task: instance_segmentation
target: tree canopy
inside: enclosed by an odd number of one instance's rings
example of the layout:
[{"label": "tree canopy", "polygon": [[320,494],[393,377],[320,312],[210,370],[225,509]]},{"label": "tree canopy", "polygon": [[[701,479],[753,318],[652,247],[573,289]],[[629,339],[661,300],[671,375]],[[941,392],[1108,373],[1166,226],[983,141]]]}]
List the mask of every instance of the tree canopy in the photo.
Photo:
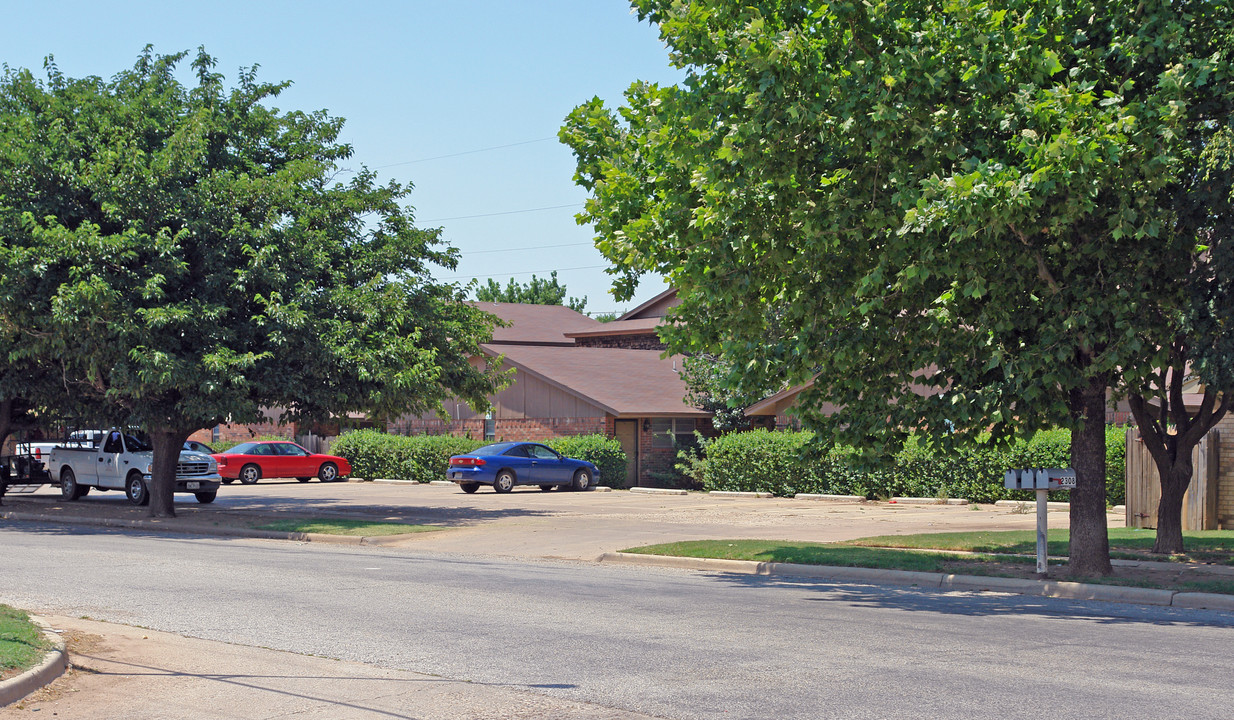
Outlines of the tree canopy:
[{"label": "tree canopy", "polygon": [[488,279],[485,284],[476,289],[476,299],[480,301],[553,305],[564,305],[580,313],[584,311],[587,301],[586,295],[581,299],[571,297],[567,300],[565,286],[559,283],[556,271],[552,271],[549,279],[538,278],[534,274],[528,283],[517,283],[512,277],[504,287],[492,279]]},{"label": "tree canopy", "polygon": [[[170,491],[181,441],[196,428],[258,419],[263,408],[282,408],[284,420],[323,419],[356,411],[379,417],[429,410],[451,395],[483,406],[497,379],[493,368],[469,362],[491,331],[491,318],[466,304],[464,288],[434,282],[433,267],[455,268],[458,253],[442,244],[437,230],[418,229],[405,202],[412,186],[391,182],[381,186],[366,168],[350,174],[341,164],[353,151],[337,139],[344,121],[322,112],[279,111],[269,105],[289,83],[258,82],[255,69],[243,70],[230,90],[203,49],[190,62],[197,83],[189,87],[177,80],[177,67],[188,54],[157,55],[148,47],[133,67],[110,78],[67,78],[49,58],[45,82],[26,70],[6,69],[0,88],[0,267],[6,291],[0,297],[0,328],[16,336],[26,356],[54,366],[68,396],[90,402],[95,417],[138,423],[149,431],[155,444],[152,514],[174,515]],[[27,397],[20,386],[2,389]]]},{"label": "tree canopy", "polygon": [[[637,15],[658,25],[675,64],[688,74],[680,87],[634,83],[616,113],[597,99],[576,108],[560,134],[578,157],[576,180],[593,194],[579,220],[595,224],[600,249],[620,274],[618,294],[628,298],[643,273],[662,273],[682,299],[666,337],[676,351],[716,353],[733,364],[727,383],[739,392],[815,380],[798,401],[797,413],[824,436],[879,454],[915,429],[942,444],[983,440],[999,443],[1046,426],[1070,425],[1079,487],[1072,494],[1072,570],[1109,573],[1104,504],[1104,418],[1109,394],[1142,391],[1168,359],[1188,306],[1188,279],[1227,214],[1202,208],[1203,155],[1231,136],[1233,27],[1230,4],[1213,0],[1178,2],[1084,1],[759,3],[635,0]],[[1220,176],[1205,192],[1229,198],[1228,176]],[[822,413],[823,400],[840,406],[833,416]]]}]

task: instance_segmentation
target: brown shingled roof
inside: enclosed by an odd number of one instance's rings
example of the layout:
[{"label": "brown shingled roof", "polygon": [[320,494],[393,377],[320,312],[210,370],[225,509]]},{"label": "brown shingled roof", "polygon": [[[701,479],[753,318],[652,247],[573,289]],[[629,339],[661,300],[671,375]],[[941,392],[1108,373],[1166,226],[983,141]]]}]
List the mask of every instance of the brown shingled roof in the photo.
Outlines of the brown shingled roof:
[{"label": "brown shingled roof", "polygon": [[473,301],[472,306],[495,315],[512,325],[494,328],[493,342],[500,344],[512,343],[546,345],[573,345],[575,341],[563,334],[597,329],[602,323],[568,307],[557,305],[536,305],[530,304],[485,302]]},{"label": "brown shingled roof", "polygon": [[709,417],[710,413],[687,405],[684,401],[686,387],[678,372],[681,368],[682,356],[661,357],[661,351],[587,347],[561,347],[493,344],[481,346],[491,355],[504,354],[509,363],[522,370],[533,374],[551,384],[600,406],[617,417],[630,416],[648,416]]}]

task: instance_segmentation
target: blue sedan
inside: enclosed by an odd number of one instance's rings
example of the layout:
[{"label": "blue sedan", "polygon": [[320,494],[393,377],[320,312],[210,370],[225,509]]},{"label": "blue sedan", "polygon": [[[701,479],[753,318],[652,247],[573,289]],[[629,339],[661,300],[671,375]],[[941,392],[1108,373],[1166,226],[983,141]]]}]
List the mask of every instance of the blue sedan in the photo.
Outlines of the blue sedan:
[{"label": "blue sedan", "polygon": [[598,468],[590,462],[568,458],[542,444],[521,442],[504,442],[484,446],[470,453],[450,457],[448,479],[458,484],[465,493],[474,493],[482,484],[491,485],[497,493],[508,493],[517,485],[537,485],[545,492],[557,487],[568,487],[577,491],[586,490],[594,486],[599,478]]}]

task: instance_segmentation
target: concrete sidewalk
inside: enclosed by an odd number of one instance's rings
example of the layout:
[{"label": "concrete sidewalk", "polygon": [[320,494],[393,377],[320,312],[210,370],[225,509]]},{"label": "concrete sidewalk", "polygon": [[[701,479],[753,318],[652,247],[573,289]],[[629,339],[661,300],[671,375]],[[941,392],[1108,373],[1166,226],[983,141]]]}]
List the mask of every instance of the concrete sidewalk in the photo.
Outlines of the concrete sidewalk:
[{"label": "concrete sidewalk", "polygon": [[0,719],[40,717],[74,720],[124,719],[129,720],[258,720],[290,717],[327,720],[411,718],[427,720],[567,720],[645,720],[648,716],[549,696],[522,688],[464,682],[363,664],[189,638],[134,627],[54,616],[43,618],[67,641],[72,665],[68,673],[16,704],[0,709]]}]

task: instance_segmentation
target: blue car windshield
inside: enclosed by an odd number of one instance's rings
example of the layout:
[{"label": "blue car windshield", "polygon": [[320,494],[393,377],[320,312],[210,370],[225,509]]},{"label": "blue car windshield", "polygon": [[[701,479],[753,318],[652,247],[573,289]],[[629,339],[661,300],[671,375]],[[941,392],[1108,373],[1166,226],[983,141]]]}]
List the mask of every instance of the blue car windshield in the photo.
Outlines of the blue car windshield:
[{"label": "blue car windshield", "polygon": [[465,454],[472,455],[500,455],[520,443],[504,442],[506,443],[497,443],[484,446]]}]

